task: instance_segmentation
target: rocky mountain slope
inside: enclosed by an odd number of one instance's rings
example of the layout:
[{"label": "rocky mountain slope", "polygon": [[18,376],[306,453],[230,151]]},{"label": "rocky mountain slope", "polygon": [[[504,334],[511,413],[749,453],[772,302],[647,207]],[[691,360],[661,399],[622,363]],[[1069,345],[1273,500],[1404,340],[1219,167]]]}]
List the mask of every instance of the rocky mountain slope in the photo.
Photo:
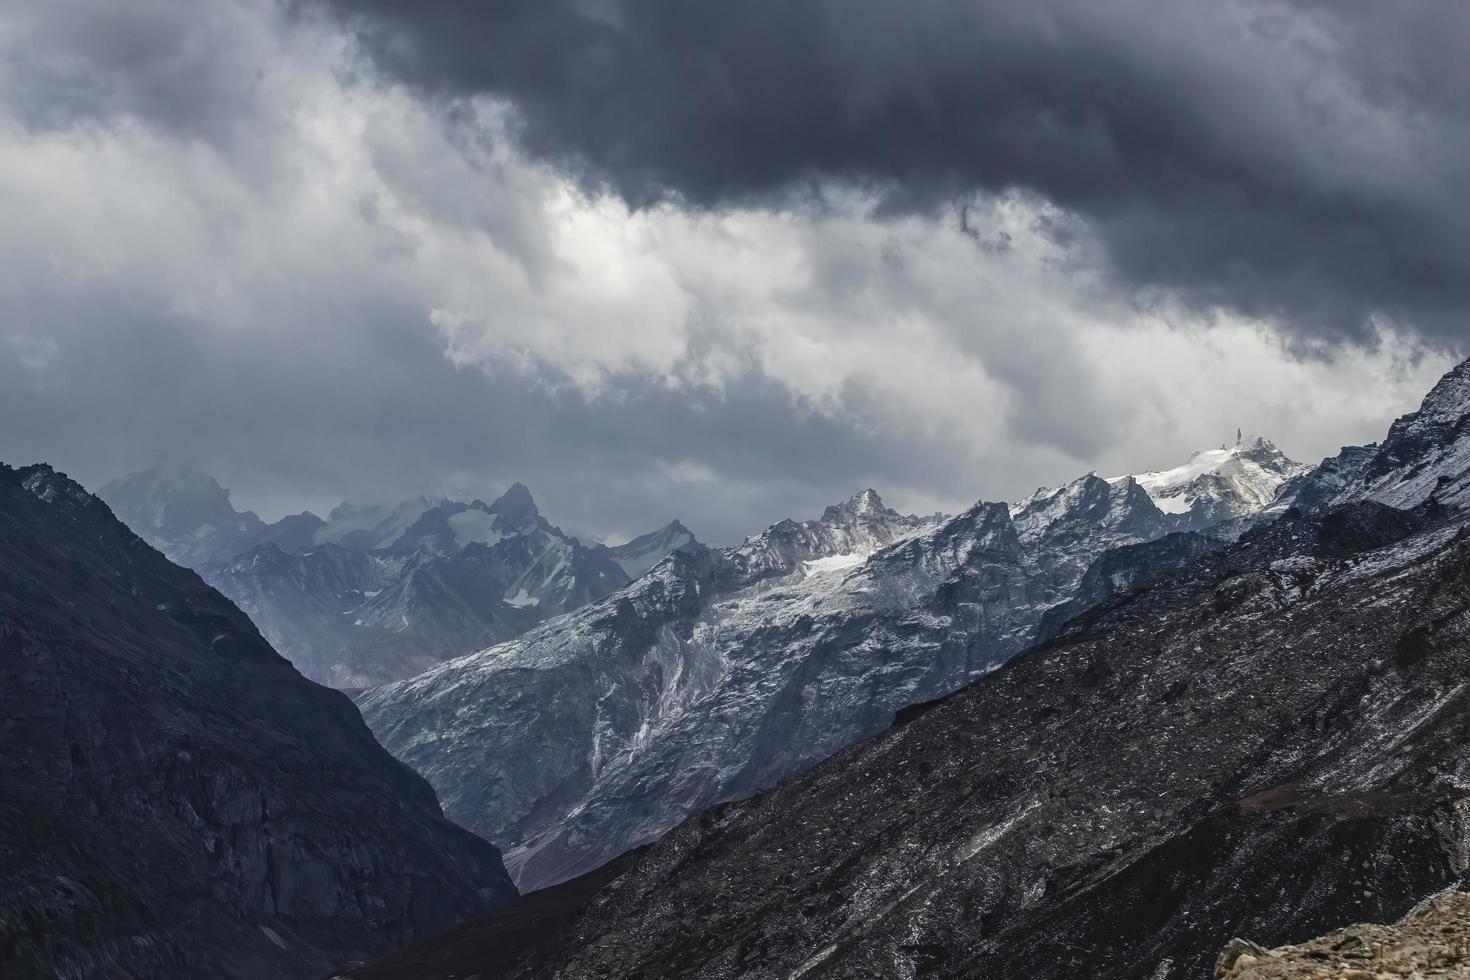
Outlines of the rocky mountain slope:
[{"label": "rocky mountain slope", "polygon": [[[1470,878],[1470,532],[1457,498],[1432,491],[1410,511],[1373,499],[1373,487],[1457,487],[1466,474],[1454,464],[1470,399],[1448,406],[1432,394],[1434,435],[1346,503],[1310,512],[1293,510],[1230,545],[1206,547],[1149,586],[1109,598],[1044,644],[951,696],[903,711],[887,734],[849,748],[795,782],[691,817],[521,947],[514,965],[487,965],[486,978],[998,977],[1180,980],[1209,976],[1218,950],[1241,934],[1267,944],[1298,942],[1350,922],[1395,920],[1424,897]],[[416,952],[423,979],[479,968],[472,957],[435,961],[432,942]],[[1131,548],[1133,555],[1180,553],[1189,535]],[[1394,432],[1424,432],[1423,411],[1395,424]]]},{"label": "rocky mountain slope", "polygon": [[389,505],[341,504],[323,520],[307,512],[267,526],[252,512],[236,513],[218,482],[195,471],[157,468],[109,484],[102,494],[126,523],[167,555],[194,568],[251,616],[270,642],[309,677],[345,689],[360,688],[417,673],[442,660],[497,643],[625,585],[670,552],[704,547],[678,522],[615,549],[580,542],[542,518],[528,489],[517,482],[492,503],[417,498]]},{"label": "rocky mountain slope", "polygon": [[898,515],[870,490],[828,510],[818,521],[782,522],[735,548],[672,556],[629,587],[508,643],[437,666],[414,678],[370,690],[359,700],[366,719],[390,750],[430,778],[451,817],[497,841],[523,891],[572,877],[657,836],[692,811],[775,784],[889,724],[895,711],[954,689],[995,668],[1030,644],[1048,609],[1069,600],[1094,558],[1113,547],[1159,538],[1168,521],[1138,484],[1087,477],[1016,507],[983,503],[938,525]]},{"label": "rocky mountain slope", "polygon": [[515,895],[495,848],[444,820],[430,786],[379,747],[346,696],[310,683],[269,647],[246,617],[192,572],[177,567],[128,531],[101,502],[46,466],[0,469],[0,811],[0,974],[9,977],[318,977],[332,965],[445,929],[465,917],[506,903]]},{"label": "rocky mountain slope", "polygon": [[1428,394],[1418,410],[1394,421],[1383,443],[1347,448],[1306,475],[1289,480],[1282,488],[1272,509],[1278,513],[1291,505],[1307,511],[1355,500],[1377,500],[1399,508],[1411,508],[1430,502],[1461,509],[1470,506],[1470,412],[1470,360],[1449,371]]}]

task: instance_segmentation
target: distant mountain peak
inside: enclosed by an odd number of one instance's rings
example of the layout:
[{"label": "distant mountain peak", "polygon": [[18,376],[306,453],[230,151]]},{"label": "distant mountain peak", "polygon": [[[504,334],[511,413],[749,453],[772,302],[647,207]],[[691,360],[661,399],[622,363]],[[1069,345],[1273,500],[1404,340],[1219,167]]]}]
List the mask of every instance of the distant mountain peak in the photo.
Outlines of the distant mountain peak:
[{"label": "distant mountain peak", "polygon": [[824,523],[841,524],[851,523],[868,517],[897,513],[887,508],[876,490],[869,488],[857,493],[842,502],[827,507],[821,519]]},{"label": "distant mountain peak", "polygon": [[1182,466],[1111,479],[1112,484],[1133,478],[1161,511],[1173,517],[1181,530],[1193,530],[1262,511],[1274,501],[1283,484],[1311,469],[1288,458],[1268,437],[1244,434],[1238,429],[1233,444],[1222,444],[1220,448],[1194,452]]},{"label": "distant mountain peak", "polygon": [[251,546],[266,526],[253,511],[237,512],[230,501],[230,493],[212,477],[186,465],[162,464],[111,481],[98,492],[114,513],[146,541],[180,564],[195,565],[237,553]]},{"label": "distant mountain peak", "polygon": [[638,578],[671,554],[678,553],[692,553],[704,550],[706,546],[697,540],[693,533],[676,518],[662,528],[639,536],[621,545],[613,546],[608,549],[614,559],[632,580]]},{"label": "distant mountain peak", "polygon": [[511,524],[522,525],[534,521],[540,513],[528,488],[520,482],[515,482],[489,506],[488,511],[499,515]]}]

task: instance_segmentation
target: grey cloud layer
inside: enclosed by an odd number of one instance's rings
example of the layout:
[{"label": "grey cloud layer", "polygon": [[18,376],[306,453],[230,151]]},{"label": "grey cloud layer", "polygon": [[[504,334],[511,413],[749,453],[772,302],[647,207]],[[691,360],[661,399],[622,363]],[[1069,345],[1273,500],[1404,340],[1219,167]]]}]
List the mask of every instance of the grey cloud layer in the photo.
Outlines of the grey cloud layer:
[{"label": "grey cloud layer", "polygon": [[[1169,18],[1126,45],[1118,32],[1145,24],[1002,12],[983,72],[962,29],[983,6],[831,5],[749,4],[740,23],[704,4],[493,6],[477,28],[460,7],[417,5],[425,21],[372,20],[384,59],[416,84],[379,86],[334,21],[268,0],[134,0],[124,12],[109,0],[0,1],[0,460],[50,460],[93,485],[161,458],[198,463],[238,490],[237,503],[269,513],[425,492],[488,496],[515,479],[529,483],[548,514],[577,532],[634,533],[680,516],[706,540],[728,542],[784,516],[806,516],[868,484],[915,511],[1008,497],[1082,473],[1166,465],[1242,426],[1265,429],[1303,459],[1376,435],[1440,373],[1443,359],[1393,337],[1375,351],[1339,346],[1329,359],[1290,360],[1247,323],[1169,325],[1128,305],[1154,297],[1091,282],[1099,240],[1115,274],[1132,262],[1219,258],[1218,237],[1186,227],[1214,208],[1247,235],[1279,209],[1286,250],[1334,193],[1377,229],[1407,201],[1426,211],[1417,241],[1427,250],[1462,218],[1437,175],[1464,129],[1441,48],[1462,43],[1451,29],[1414,41],[1397,13],[1369,46],[1362,31],[1310,36],[1329,109],[1349,76],[1361,84],[1313,126],[1331,138],[1306,155],[1283,121],[1301,121],[1297,103],[1191,124],[1251,135],[1261,158],[1242,184],[1195,146],[1143,156],[1145,176],[1201,155],[1227,190],[1261,197],[1237,217],[1221,195],[1179,203],[1195,175],[1151,189],[1127,176],[1141,151],[1105,153],[1122,121],[1205,98],[1200,86],[1162,93],[1131,77],[1164,56],[1269,91],[1282,77],[1273,61],[1223,68],[1194,45],[1168,55],[1182,22]],[[1260,252],[1191,282],[1196,303],[1231,287],[1230,303],[1332,300],[1351,314],[1314,320],[1318,336],[1346,336],[1363,309],[1391,306],[1407,268],[1431,284],[1464,257],[1452,249],[1420,261],[1405,251],[1379,271],[1336,267],[1346,253],[1321,244],[1272,268]],[[502,92],[517,106],[519,141],[484,123],[502,110],[495,100],[432,100],[423,93]],[[677,199],[630,215],[615,200],[572,193],[565,174],[614,185],[632,200]],[[1088,73],[1150,102],[1123,112],[1080,88]],[[1031,162],[1039,189],[1072,210],[1038,206],[1039,195],[971,193],[1014,181]],[[1014,108],[966,94],[967,80],[996,85],[1025,81]],[[1421,329],[1465,354],[1467,338],[1425,314]],[[1075,55],[1077,76],[1036,61],[1053,47]],[[1413,313],[1453,310],[1453,300],[1429,288]],[[861,194],[831,187],[793,204],[824,177],[861,183]],[[1296,30],[1317,12],[1278,8]],[[1279,146],[1256,132],[1276,118]],[[1341,119],[1366,123],[1347,143]],[[444,107],[471,125],[444,127]],[[1271,290],[1233,289],[1265,276]]]},{"label": "grey cloud layer", "polygon": [[1087,220],[1101,242],[1117,280],[1146,303],[1154,292],[1265,320],[1303,341],[1370,341],[1385,320],[1446,346],[1462,340],[1470,307],[1470,136],[1464,92],[1470,89],[1470,19],[1454,0],[1410,0],[1402,3],[1217,0],[1012,3],[1008,0],[423,0],[322,0],[353,24],[381,68],[426,90],[450,96],[491,92],[514,103],[526,147],[637,204],[671,197],[699,208],[783,198],[831,179],[872,186],[892,209],[932,209],[967,191],[1028,187]]}]

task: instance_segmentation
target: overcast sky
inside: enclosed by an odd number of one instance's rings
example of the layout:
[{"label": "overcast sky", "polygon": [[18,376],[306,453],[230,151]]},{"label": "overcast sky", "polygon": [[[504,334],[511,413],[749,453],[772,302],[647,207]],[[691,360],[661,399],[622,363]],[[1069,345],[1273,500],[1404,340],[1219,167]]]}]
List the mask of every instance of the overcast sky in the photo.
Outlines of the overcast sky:
[{"label": "overcast sky", "polygon": [[264,516],[425,492],[490,497],[517,479],[569,530],[617,539],[678,518],[718,544],[872,486],[905,511],[957,510],[979,498],[1006,499],[1095,470],[1107,475],[1170,465],[1245,428],[1306,462],[1380,436],[1470,344],[1470,21],[1460,0],[1106,0],[418,0],[46,0],[0,0],[0,461],[48,460],[91,486],[162,460],[198,464]]}]

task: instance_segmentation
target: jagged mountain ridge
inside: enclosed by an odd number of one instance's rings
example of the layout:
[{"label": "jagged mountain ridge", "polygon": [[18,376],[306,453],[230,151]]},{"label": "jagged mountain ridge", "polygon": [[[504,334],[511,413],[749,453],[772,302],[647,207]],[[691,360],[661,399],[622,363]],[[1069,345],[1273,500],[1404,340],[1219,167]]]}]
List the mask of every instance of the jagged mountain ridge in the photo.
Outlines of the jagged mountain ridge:
[{"label": "jagged mountain ridge", "polygon": [[253,512],[236,513],[218,482],[195,471],[157,468],[109,484],[104,493],[121,517],[163,552],[196,569],[251,616],[275,647],[312,678],[349,690],[411,675],[445,659],[499,642],[621,587],[643,572],[672,550],[696,550],[703,546],[678,522],[614,550],[567,535],[541,515],[528,489],[518,482],[490,504],[420,497],[390,505],[341,504],[324,521],[307,512],[267,526]]},{"label": "jagged mountain ridge", "polygon": [[[468,926],[451,946],[424,943],[354,977],[426,979],[478,971],[496,978],[956,977],[1005,976],[1179,980],[1207,975],[1218,947],[1241,933],[1270,943],[1296,941],[1354,920],[1395,918],[1428,894],[1470,881],[1470,694],[1470,530],[1459,488],[1470,397],[1429,398],[1432,426],[1418,412],[1395,423],[1393,432],[1433,433],[1417,450],[1374,454],[1395,461],[1371,481],[1343,474],[1341,456],[1322,467],[1348,503],[1282,510],[1281,519],[1247,531],[1237,544],[1181,533],[1104,553],[1087,572],[1098,607],[1053,632],[1057,638],[948,698],[902,711],[892,732],[847,750],[781,788],[691,817],[650,849],[608,870],[589,903],[578,881],[565,885],[570,904],[528,933],[514,911],[494,924],[495,936],[525,936],[517,948],[484,955]],[[1372,498],[1376,487],[1420,486],[1407,511]],[[1141,573],[1160,568],[1155,584],[1138,589]]]},{"label": "jagged mountain ridge", "polygon": [[739,547],[671,557],[630,587],[510,642],[365,693],[359,704],[384,745],[431,779],[452,817],[500,842],[516,880],[527,890],[563,880],[656,837],[691,811],[760,790],[887,726],[895,710],[955,689],[1028,646],[1048,609],[1067,600],[1096,555],[1110,548],[1163,536],[1169,522],[1134,480],[1113,484],[1089,475],[1012,513],[1004,504],[983,504],[938,525],[895,514],[870,490],[828,510],[818,521],[782,521]]},{"label": "jagged mountain ridge", "polygon": [[1418,410],[1396,419],[1382,443],[1347,448],[1304,476],[1295,478],[1283,486],[1271,510],[1278,513],[1292,506],[1308,511],[1357,500],[1374,500],[1407,510],[1430,502],[1446,507],[1462,509],[1470,505],[1470,359],[1451,369],[1426,396]]},{"label": "jagged mountain ridge", "polygon": [[346,696],[310,683],[268,646],[248,619],[193,572],[177,567],[126,529],[98,499],[46,465],[12,469],[0,463],[0,785],[0,972],[7,976],[114,977],[315,977],[334,964],[442,930],[467,916],[505,903],[515,895],[495,848],[444,819],[429,785],[381,749]]},{"label": "jagged mountain ridge", "polygon": [[[869,556],[836,550],[797,573],[790,562],[773,562],[773,581],[756,588],[724,568],[751,560],[739,551],[710,563],[661,566],[668,574],[589,614],[364,696],[364,715],[390,749],[425,773],[440,791],[450,814],[506,844],[508,866],[526,889],[556,883],[654,837],[682,814],[771,785],[882,727],[903,706],[951,691],[1054,632],[1090,604],[1124,589],[1139,588],[1214,551],[1282,504],[1281,495],[1312,478],[1268,441],[1251,437],[1170,471],[1104,481],[1090,475],[1058,490],[1043,490],[1015,506],[985,505]],[[1431,395],[1435,433],[1457,433],[1452,396]],[[502,761],[548,752],[556,761],[527,774]],[[1212,520],[1223,521],[1218,539],[1177,534]],[[843,515],[835,509],[812,526],[843,528]],[[562,699],[555,714],[533,710],[545,698]],[[872,505],[861,495],[845,506],[855,514]],[[783,524],[752,542],[780,540]],[[1330,460],[1314,471],[1320,484],[1334,467]],[[1159,542],[1159,547],[1128,553],[1118,549]]]},{"label": "jagged mountain ridge", "polygon": [[[360,688],[416,673],[450,657],[513,637],[545,620],[581,606],[628,583],[629,577],[604,548],[569,538],[539,515],[524,488],[514,509],[495,505],[432,506],[386,548],[365,553],[329,544],[291,555],[267,545],[202,571],[208,580],[233,600],[308,674],[341,688]],[[476,515],[476,523],[451,523],[461,515]]]}]

